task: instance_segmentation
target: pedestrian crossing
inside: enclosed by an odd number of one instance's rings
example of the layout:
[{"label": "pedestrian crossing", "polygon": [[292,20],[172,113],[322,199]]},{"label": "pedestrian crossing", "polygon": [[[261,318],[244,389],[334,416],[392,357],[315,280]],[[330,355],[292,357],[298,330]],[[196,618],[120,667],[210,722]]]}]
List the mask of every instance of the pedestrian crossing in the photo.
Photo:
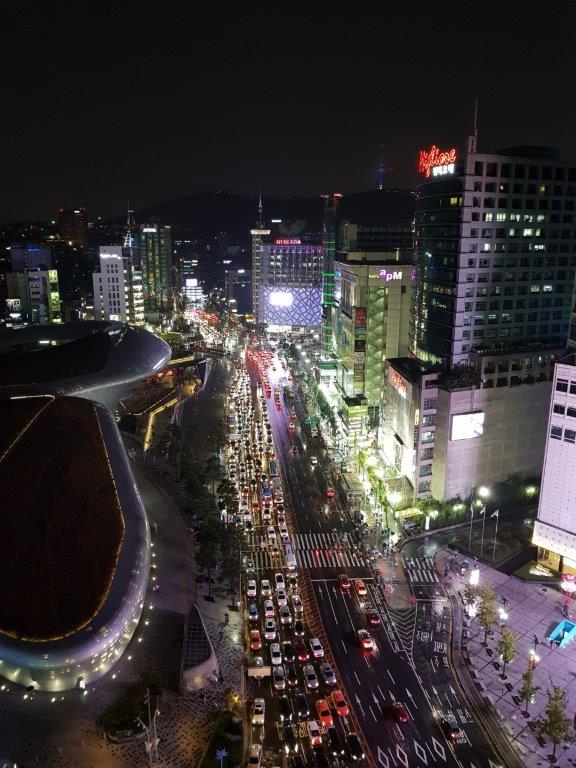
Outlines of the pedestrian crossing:
[{"label": "pedestrian crossing", "polygon": [[[344,569],[354,567],[366,567],[367,563],[363,555],[348,550],[312,549],[295,550],[297,566],[309,568],[339,568]],[[278,552],[256,549],[252,554],[255,570],[267,570],[282,567],[282,555]]]},{"label": "pedestrian crossing", "polygon": [[[289,541],[294,551],[311,550],[319,550],[324,549],[329,550],[344,549],[346,550],[350,548],[350,544],[342,534],[321,532],[319,533],[313,533],[297,534],[286,540],[276,539],[278,547],[278,542]],[[248,537],[249,545],[252,549],[262,548],[262,540],[266,541],[265,531],[263,534],[253,533]]]},{"label": "pedestrian crossing", "polygon": [[404,568],[408,575],[408,581],[414,584],[434,584],[439,583],[439,579],[435,569],[433,559],[429,557],[402,557],[402,563]]}]

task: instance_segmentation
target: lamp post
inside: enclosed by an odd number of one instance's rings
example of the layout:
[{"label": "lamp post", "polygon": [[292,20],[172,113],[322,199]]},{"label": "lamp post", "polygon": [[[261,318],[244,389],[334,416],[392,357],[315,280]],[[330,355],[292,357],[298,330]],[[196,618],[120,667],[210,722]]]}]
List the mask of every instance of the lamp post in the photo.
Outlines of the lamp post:
[{"label": "lamp post", "polygon": [[499,517],[499,509],[496,509],[492,515],[490,516],[492,517],[496,517],[495,533],[493,551],[493,556],[492,560],[494,563],[495,559],[495,555],[497,540],[498,523]]}]

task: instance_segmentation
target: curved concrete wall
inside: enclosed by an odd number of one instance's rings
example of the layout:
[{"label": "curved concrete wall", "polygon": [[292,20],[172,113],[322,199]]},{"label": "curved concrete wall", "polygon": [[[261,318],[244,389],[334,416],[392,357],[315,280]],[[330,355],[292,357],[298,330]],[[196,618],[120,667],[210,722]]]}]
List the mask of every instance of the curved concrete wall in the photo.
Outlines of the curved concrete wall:
[{"label": "curved concrete wall", "polygon": [[97,412],[125,523],[125,534],[111,587],[106,600],[91,624],[74,634],[60,640],[43,643],[22,642],[0,635],[0,674],[14,682],[25,686],[34,685],[37,689],[59,691],[75,688],[81,676],[87,684],[105,674],[121,656],[137,628],[144,604],[150,566],[150,533],[147,517],[113,416],[103,406],[97,406]]}]

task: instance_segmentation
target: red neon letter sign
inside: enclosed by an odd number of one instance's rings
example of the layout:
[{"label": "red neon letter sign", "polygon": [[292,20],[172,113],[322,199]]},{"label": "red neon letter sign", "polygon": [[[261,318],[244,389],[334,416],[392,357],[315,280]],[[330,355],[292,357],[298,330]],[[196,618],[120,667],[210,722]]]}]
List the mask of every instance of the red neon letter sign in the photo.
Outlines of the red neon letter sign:
[{"label": "red neon letter sign", "polygon": [[420,173],[424,173],[427,179],[429,176],[433,167],[450,165],[456,162],[457,156],[456,149],[452,148],[446,151],[442,151],[433,144],[429,151],[421,150],[419,154],[419,158],[418,169]]}]

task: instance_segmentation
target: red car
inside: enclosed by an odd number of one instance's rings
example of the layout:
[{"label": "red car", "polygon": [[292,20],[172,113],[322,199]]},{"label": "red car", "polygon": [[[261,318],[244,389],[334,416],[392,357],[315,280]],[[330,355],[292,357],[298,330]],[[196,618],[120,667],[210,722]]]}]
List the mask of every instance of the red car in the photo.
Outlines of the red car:
[{"label": "red car", "polygon": [[295,648],[297,657],[300,662],[304,662],[309,660],[310,656],[309,652],[306,646],[299,636],[295,641]]},{"label": "red car", "polygon": [[374,610],[369,610],[366,614],[366,618],[369,625],[374,626],[378,626],[381,622],[379,614]]},{"label": "red car", "polygon": [[334,497],[335,493],[334,494],[334,490],[332,487],[328,487],[327,490],[327,497],[330,499]]},{"label": "red car", "polygon": [[367,589],[365,583],[360,579],[356,579],[354,582],[354,587],[356,592],[358,596],[365,596],[367,593]]},{"label": "red car", "polygon": [[332,704],[337,714],[342,717],[347,717],[349,714],[349,708],[343,694],[341,690],[337,689],[333,691],[331,696]]},{"label": "red car", "polygon": [[253,651],[262,649],[261,635],[259,630],[252,630],[250,633],[250,649]]},{"label": "red car", "polygon": [[328,703],[326,699],[318,699],[315,703],[316,710],[318,719],[323,726],[328,727],[332,727],[334,724],[332,715],[330,711]]},{"label": "red car", "polygon": [[409,721],[409,717],[408,712],[405,706],[402,702],[396,701],[392,703],[392,709],[395,721],[399,723],[405,723]]},{"label": "red car", "polygon": [[340,586],[342,590],[350,590],[351,584],[349,577],[345,574],[340,574],[338,578],[339,578],[339,580]]}]

